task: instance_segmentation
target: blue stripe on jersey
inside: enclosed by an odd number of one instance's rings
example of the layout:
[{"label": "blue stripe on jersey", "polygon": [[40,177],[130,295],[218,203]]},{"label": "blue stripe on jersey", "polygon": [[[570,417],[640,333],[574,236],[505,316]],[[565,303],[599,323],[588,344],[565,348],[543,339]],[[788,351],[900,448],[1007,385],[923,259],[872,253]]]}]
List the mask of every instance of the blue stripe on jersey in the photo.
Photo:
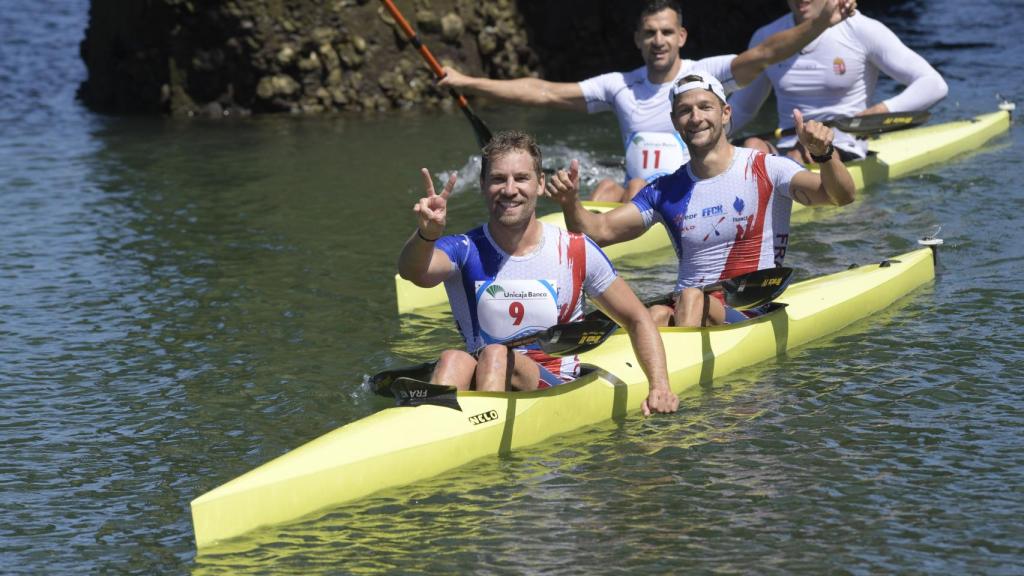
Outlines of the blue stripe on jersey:
[{"label": "blue stripe on jersey", "polygon": [[588,236],[583,235],[585,240],[594,250],[588,255],[588,259],[594,251],[600,254],[601,256],[611,269],[613,273],[617,276],[618,274],[616,269],[611,261],[600,247]]},{"label": "blue stripe on jersey", "polygon": [[688,209],[696,182],[691,178],[685,164],[672,174],[659,178],[641,190],[631,201],[637,206],[649,228],[655,219],[660,219],[666,227],[678,258],[682,259],[682,233],[686,226]]},{"label": "blue stripe on jersey", "polygon": [[473,229],[463,235],[443,237],[435,247],[445,252],[461,271],[462,286],[468,305],[474,337],[479,338],[479,324],[477,316],[475,289],[475,281],[496,277],[504,261],[504,256],[496,250],[486,237],[483,226]]}]

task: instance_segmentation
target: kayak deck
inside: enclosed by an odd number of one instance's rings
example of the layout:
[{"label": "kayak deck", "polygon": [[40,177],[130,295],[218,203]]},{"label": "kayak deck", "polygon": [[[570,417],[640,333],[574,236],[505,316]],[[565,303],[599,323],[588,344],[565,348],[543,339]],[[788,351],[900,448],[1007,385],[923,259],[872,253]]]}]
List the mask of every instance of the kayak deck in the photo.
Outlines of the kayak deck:
[{"label": "kayak deck", "polygon": [[[903,177],[926,166],[947,161],[958,155],[978,148],[993,137],[1008,130],[1010,125],[1010,112],[1001,110],[971,119],[917,127],[878,135],[870,138],[868,144],[870,154],[866,159],[849,163],[848,168],[859,190],[879,182]],[[421,288],[395,275],[396,299],[399,313],[407,313],[418,309],[445,304],[448,300],[443,285],[427,288]],[[659,223],[635,240],[605,247],[604,251],[613,261],[630,255],[646,253],[669,248],[671,244],[668,233]],[[618,207],[618,203],[596,202],[583,202],[589,209],[602,212]],[[540,220],[564,227],[564,220],[561,212],[541,216]],[[808,209],[803,204],[793,203],[794,214]]]},{"label": "kayak deck", "polygon": [[[432,477],[482,457],[504,454],[573,430],[622,417],[639,409],[649,389],[626,334],[619,331],[597,348],[581,356],[581,361],[594,369],[577,381],[547,390],[524,393],[458,393],[461,411],[434,405],[389,408],[335,430],[265,464],[191,501],[196,543],[199,550],[262,527],[281,524],[393,487]],[[746,323],[702,329],[661,328],[666,349],[671,386],[677,393],[810,342],[886,307],[902,296],[934,278],[932,250],[925,248],[885,261],[794,284],[785,293],[774,311]]]}]

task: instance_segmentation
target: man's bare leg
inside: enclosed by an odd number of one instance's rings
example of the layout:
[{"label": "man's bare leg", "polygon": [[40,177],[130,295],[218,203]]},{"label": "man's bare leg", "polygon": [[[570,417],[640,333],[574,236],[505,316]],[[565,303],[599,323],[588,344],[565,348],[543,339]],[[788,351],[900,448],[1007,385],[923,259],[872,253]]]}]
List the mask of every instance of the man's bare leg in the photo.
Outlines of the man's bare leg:
[{"label": "man's bare leg", "polygon": [[[479,355],[476,371],[477,391],[505,391],[510,358],[508,348],[503,345],[497,344],[487,346]],[[532,359],[520,354],[511,353],[513,374],[510,380],[510,387],[514,390],[533,390],[537,388],[540,374],[539,367]]]},{"label": "man's bare leg", "polygon": [[460,350],[449,349],[442,352],[436,365],[431,379],[431,383],[455,386],[458,390],[469,390],[472,383],[474,372],[477,366],[477,362],[472,355]]},{"label": "man's bare leg", "polygon": [[602,179],[595,188],[591,196],[592,201],[605,202],[622,202],[627,192],[625,188],[611,179]]},{"label": "man's bare leg", "polygon": [[[707,295],[700,288],[688,288],[683,291],[676,304],[675,316],[676,326],[699,327],[706,325],[722,325],[725,320],[725,307],[718,299]],[[705,312],[705,297],[707,300],[708,310],[706,323],[704,318]]]}]

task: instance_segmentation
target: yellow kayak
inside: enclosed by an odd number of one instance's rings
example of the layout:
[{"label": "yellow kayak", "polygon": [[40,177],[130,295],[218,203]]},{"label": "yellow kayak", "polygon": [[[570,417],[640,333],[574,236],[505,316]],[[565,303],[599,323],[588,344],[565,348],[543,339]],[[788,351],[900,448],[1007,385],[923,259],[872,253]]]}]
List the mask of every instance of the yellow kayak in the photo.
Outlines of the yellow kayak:
[{"label": "yellow kayak", "polygon": [[[847,165],[859,190],[882,181],[903,177],[926,166],[947,161],[958,155],[978,148],[994,137],[1008,130],[1010,123],[1010,111],[1002,110],[965,120],[917,127],[878,135],[869,138],[869,157]],[[419,309],[447,303],[447,297],[442,285],[427,289],[421,288],[395,275],[396,297],[399,313],[407,313]],[[647,253],[672,246],[665,228],[658,223],[638,239],[603,248],[613,261],[632,255]],[[618,203],[583,202],[591,210],[603,212],[616,207]],[[564,220],[561,211],[543,216],[540,220],[564,227]],[[801,204],[793,203],[794,214],[807,209]]]},{"label": "yellow kayak", "polygon": [[[414,483],[484,457],[493,457],[547,440],[553,436],[615,419],[638,411],[649,387],[626,335],[620,329],[598,347],[580,356],[588,372],[576,381],[550,389],[525,393],[459,392],[456,398],[460,410],[433,404],[389,408],[339,428],[265,464],[191,501],[196,546],[201,552],[219,542],[246,534],[259,528],[291,522],[387,488]],[[741,368],[764,361],[832,333],[860,319],[869,317],[934,278],[933,253],[927,247],[892,258],[791,285],[768,314],[739,324],[700,329],[664,328],[660,330],[668,355],[668,368],[672,389],[678,394]]]}]

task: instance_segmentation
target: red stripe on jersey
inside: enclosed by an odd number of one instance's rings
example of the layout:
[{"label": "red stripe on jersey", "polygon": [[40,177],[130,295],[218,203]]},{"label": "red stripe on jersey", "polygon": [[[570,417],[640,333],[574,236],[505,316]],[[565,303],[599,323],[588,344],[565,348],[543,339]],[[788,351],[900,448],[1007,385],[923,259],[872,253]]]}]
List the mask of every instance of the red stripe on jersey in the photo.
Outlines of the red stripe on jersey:
[{"label": "red stripe on jersey", "polygon": [[563,358],[559,357],[549,356],[540,350],[528,349],[524,352],[526,356],[556,376],[563,382],[568,382],[578,377],[580,368],[580,363],[577,355],[572,357],[572,364],[568,367],[571,371],[570,374],[562,374],[562,368]]},{"label": "red stripe on jersey", "polygon": [[567,255],[569,265],[571,269],[572,287],[571,297],[566,302],[559,312],[559,323],[565,323],[570,322],[580,296],[586,275],[586,240],[582,234],[574,233],[569,233],[569,239]]},{"label": "red stripe on jersey", "polygon": [[763,238],[765,220],[769,204],[774,187],[768,175],[765,163],[766,153],[757,153],[752,163],[752,173],[758,189],[758,204],[756,213],[748,219],[746,229],[737,230],[737,235],[719,279],[727,279],[742,274],[753,272],[759,269],[761,246]]}]

